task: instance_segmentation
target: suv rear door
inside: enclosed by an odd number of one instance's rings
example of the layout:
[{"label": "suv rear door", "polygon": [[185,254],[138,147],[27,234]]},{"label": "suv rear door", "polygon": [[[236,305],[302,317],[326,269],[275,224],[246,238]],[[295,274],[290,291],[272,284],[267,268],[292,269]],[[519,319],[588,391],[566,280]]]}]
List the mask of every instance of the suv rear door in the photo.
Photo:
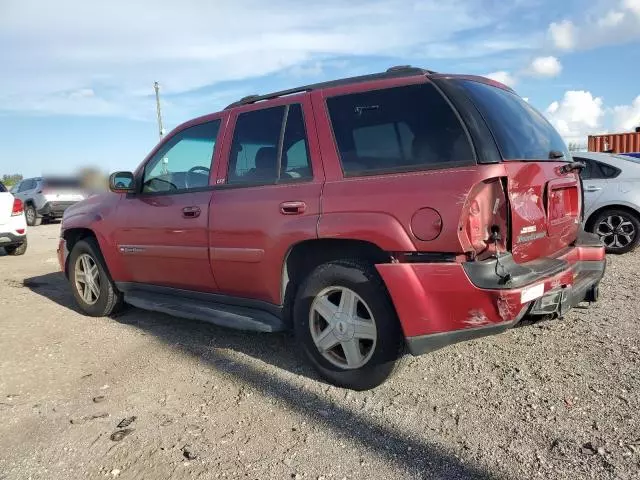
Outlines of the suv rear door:
[{"label": "suv rear door", "polygon": [[211,262],[218,286],[223,294],[260,300],[277,305],[281,305],[282,271],[283,261],[290,247],[299,242],[317,237],[316,228],[320,211],[320,195],[324,178],[317,145],[314,120],[308,95],[302,94],[269,101],[267,105],[258,103],[233,110],[224,143],[223,163],[216,182],[210,215],[210,228]]},{"label": "suv rear door", "polygon": [[480,114],[491,131],[502,156],[507,174],[507,189],[510,203],[512,252],[516,261],[527,261],[553,256],[575,241],[580,228],[582,204],[580,179],[577,171],[565,172],[563,168],[572,159],[561,137],[546,119],[523,99],[508,89],[469,79],[456,79]]}]

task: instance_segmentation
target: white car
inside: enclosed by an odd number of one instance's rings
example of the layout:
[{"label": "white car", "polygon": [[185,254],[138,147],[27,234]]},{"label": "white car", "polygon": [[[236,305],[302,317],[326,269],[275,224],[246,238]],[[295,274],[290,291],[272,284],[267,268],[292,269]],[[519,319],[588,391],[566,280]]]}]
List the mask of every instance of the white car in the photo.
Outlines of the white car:
[{"label": "white car", "polygon": [[0,247],[3,247],[8,255],[22,255],[26,252],[27,246],[27,226],[24,213],[23,202],[19,199],[14,197],[11,193],[7,191],[6,187],[0,181]]}]

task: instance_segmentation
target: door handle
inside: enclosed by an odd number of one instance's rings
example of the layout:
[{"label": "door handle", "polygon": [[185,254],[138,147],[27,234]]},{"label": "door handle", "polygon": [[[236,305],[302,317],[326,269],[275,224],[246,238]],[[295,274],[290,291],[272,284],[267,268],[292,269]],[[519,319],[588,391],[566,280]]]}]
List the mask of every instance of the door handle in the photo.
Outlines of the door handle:
[{"label": "door handle", "polygon": [[284,215],[298,215],[304,213],[306,209],[306,204],[301,201],[287,201],[289,202],[284,202],[280,204],[280,213]]},{"label": "door handle", "polygon": [[185,207],[182,209],[182,213],[183,217],[188,218],[198,218],[201,212],[200,208],[197,206],[188,206],[190,207]]},{"label": "door handle", "polygon": [[585,189],[586,192],[596,192],[601,190],[602,189],[601,187],[593,186],[587,186]]}]

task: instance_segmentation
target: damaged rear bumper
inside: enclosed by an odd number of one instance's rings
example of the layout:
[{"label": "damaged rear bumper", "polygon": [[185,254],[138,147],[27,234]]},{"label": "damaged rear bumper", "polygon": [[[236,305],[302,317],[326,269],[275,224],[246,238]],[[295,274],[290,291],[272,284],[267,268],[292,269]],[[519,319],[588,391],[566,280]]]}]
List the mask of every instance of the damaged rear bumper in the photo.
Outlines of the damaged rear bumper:
[{"label": "damaged rear bumper", "polygon": [[[380,264],[376,266],[388,289],[399,317],[410,353],[418,355],[455,343],[502,332],[519,322],[526,314],[533,313],[540,315],[557,314],[561,316],[580,302],[597,300],[598,285],[604,274],[606,261],[603,246],[575,245],[553,260],[555,267],[551,270],[539,267],[537,276],[528,275],[526,284],[513,284],[509,282],[499,288],[483,288],[472,281],[462,263],[408,263]],[[563,268],[557,268],[558,261]]]}]

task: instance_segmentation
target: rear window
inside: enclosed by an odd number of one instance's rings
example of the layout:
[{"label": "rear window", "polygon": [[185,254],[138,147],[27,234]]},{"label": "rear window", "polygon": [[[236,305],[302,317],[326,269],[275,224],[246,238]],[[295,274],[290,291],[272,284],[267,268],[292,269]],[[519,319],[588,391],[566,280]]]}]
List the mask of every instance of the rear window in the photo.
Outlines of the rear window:
[{"label": "rear window", "polygon": [[430,84],[419,84],[350,94],[327,98],[327,105],[344,173],[348,176],[381,173],[387,171],[398,171],[448,167],[473,163],[474,157],[468,138],[458,118],[442,95]]},{"label": "rear window", "polygon": [[81,188],[81,184],[79,179],[73,178],[45,178],[43,182],[43,187],[51,189],[77,189]]},{"label": "rear window", "polygon": [[464,89],[471,100],[478,109],[493,133],[497,145],[504,159],[515,160],[549,160],[551,152],[559,152],[564,154],[566,160],[570,160],[571,156],[562,138],[546,118],[520,97],[515,94],[500,88],[469,80],[461,80]]},{"label": "rear window", "polygon": [[0,192],[7,192],[7,190],[3,183],[1,181],[0,183]]}]

